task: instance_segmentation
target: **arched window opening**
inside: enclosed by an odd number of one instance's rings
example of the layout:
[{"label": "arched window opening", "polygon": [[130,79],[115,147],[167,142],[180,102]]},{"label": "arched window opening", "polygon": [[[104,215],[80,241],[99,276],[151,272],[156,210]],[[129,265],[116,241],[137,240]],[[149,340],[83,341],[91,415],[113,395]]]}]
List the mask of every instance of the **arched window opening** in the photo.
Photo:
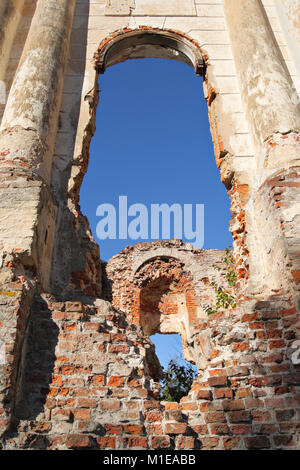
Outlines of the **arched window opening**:
[{"label": "arched window opening", "polygon": [[[198,77],[188,61],[177,62],[153,53],[146,55],[142,43],[135,50],[130,44],[130,55],[118,57],[118,49],[108,57],[112,64],[99,79],[100,97],[96,120],[96,133],[91,143],[89,168],[83,182],[80,197],[81,210],[88,216],[94,237],[100,246],[101,259],[106,261],[129,245],[134,245],[139,242],[176,238],[193,243],[197,229],[203,230],[204,244],[201,248],[223,249],[233,242],[228,228],[230,217],[230,202],[216,165],[208,118],[207,105],[203,95],[202,78]],[[191,319],[196,317],[193,288],[181,288],[182,279],[161,275],[142,287],[134,301],[136,310],[132,316],[133,322],[141,325],[145,335],[164,334],[164,348],[168,349],[170,334],[180,335],[184,360],[195,362],[189,343],[189,324]],[[160,224],[159,230],[153,231],[152,222],[152,205],[175,205],[182,209],[181,237],[175,227],[175,212],[170,214],[169,230],[164,230],[162,215],[159,220]],[[104,204],[112,209],[103,238],[98,237],[99,217],[99,206]],[[186,205],[193,205],[192,220],[189,231],[185,231],[184,209]],[[199,226],[195,217],[195,207],[203,204],[205,211],[203,226]],[[135,217],[142,206],[146,209],[138,221]],[[150,56],[159,57],[140,60],[125,60]],[[126,206],[120,204],[120,197],[126,197]]]},{"label": "arched window opening", "polygon": [[129,59],[151,58],[170,59],[185,63],[193,67],[197,75],[204,75],[205,69],[205,65],[200,51],[196,44],[184,36],[173,31],[160,30],[149,28],[140,28],[142,29],[124,32],[111,38],[100,45],[97,57],[97,69],[99,73],[104,73],[106,68]]}]

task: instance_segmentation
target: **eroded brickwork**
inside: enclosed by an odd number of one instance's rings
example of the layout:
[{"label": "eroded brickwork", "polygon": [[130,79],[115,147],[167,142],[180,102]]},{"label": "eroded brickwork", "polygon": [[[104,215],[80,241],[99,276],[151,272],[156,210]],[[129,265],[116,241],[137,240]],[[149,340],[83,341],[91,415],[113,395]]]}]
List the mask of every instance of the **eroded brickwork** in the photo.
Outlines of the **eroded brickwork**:
[{"label": "eroded brickwork", "polygon": [[[116,276],[112,285],[113,306],[110,302],[98,299],[91,304],[75,301],[61,302],[47,294],[36,297],[29,316],[25,306],[12,301],[12,313],[23,312],[16,325],[12,325],[10,346],[21,342],[15,340],[13,332],[26,327],[27,333],[25,343],[21,344],[23,363],[16,367],[16,357],[20,357],[20,350],[12,350],[11,358],[18,376],[11,379],[16,386],[12,408],[1,410],[4,448],[61,449],[73,448],[104,449],[246,449],[297,448],[300,422],[299,404],[300,370],[291,360],[293,342],[299,335],[300,321],[292,299],[274,298],[267,301],[244,299],[237,309],[218,313],[205,318],[191,310],[193,330],[188,339],[188,349],[199,373],[188,396],[179,403],[158,402],[161,369],[148,335],[156,331],[179,331],[175,318],[178,314],[178,295],[189,295],[193,275],[183,275],[179,283],[153,283],[152,278],[176,280],[178,264],[183,273],[195,266],[194,280],[200,268],[199,257],[211,262],[213,257],[206,253],[186,247],[180,241],[140,244],[123,252],[111,261]],[[133,292],[145,284],[147,303],[140,302],[137,317],[135,303],[130,302]],[[160,327],[146,315],[157,314],[157,308],[161,319]],[[129,285],[124,283],[119,273],[126,279],[133,271],[135,276]],[[192,290],[199,305],[196,282]],[[215,252],[214,260],[220,263],[220,254]],[[124,260],[127,256],[129,262],[124,273]],[[186,255],[186,263],[178,259]],[[126,304],[121,310],[120,299]],[[7,375],[14,369],[7,367]],[[203,271],[209,271],[201,262]]]},{"label": "eroded brickwork", "polygon": [[[299,41],[298,0],[244,0],[190,0],[185,2],[146,0],[3,0],[0,9],[0,71],[1,89],[0,118],[0,346],[5,348],[4,364],[0,364],[0,442],[3,449],[292,449],[299,448],[299,365],[292,358],[299,335],[299,288],[300,282],[299,187],[300,111],[298,98],[300,65],[298,50]],[[145,57],[173,58],[193,67],[203,81],[217,166],[231,201],[232,220],[229,228],[233,234],[237,279],[237,308],[208,316],[203,306],[215,302],[211,279],[221,282],[221,273],[212,266],[223,267],[223,250],[198,250],[178,240],[140,244],[125,249],[106,264],[100,261],[100,250],[80,209],[80,187],[88,167],[90,143],[94,133],[99,94],[98,78],[107,67],[125,60]],[[188,396],[179,403],[159,403],[161,369],[149,336],[156,332],[181,334],[185,358],[195,363],[199,374]]]},{"label": "eroded brickwork", "polygon": [[179,333],[182,339],[184,356],[188,359],[193,359],[193,353],[189,350],[188,343],[192,342],[193,335],[201,320],[207,316],[203,308],[210,303],[214,297],[214,290],[210,283],[213,279],[220,283],[220,274],[213,266],[223,267],[224,251],[210,250],[195,250],[192,245],[185,245],[179,240],[139,244],[134,247],[129,247],[111,259],[106,268],[108,281],[111,285],[111,299],[114,307],[126,313],[129,322],[140,325],[147,336],[157,333]]},{"label": "eroded brickwork", "polygon": [[[246,302],[242,310],[212,315],[209,319],[198,323],[198,330],[194,337],[195,356],[199,374],[188,396],[179,403],[161,403],[157,400],[159,387],[159,368],[152,345],[139,326],[127,322],[125,315],[113,309],[108,302],[98,300],[95,305],[85,305],[80,302],[57,302],[48,295],[36,298],[29,323],[25,357],[25,367],[19,380],[20,384],[12,419],[8,425],[2,417],[2,429],[6,428],[3,441],[5,448],[62,449],[70,448],[123,449],[237,449],[295,448],[297,443],[300,420],[299,411],[299,389],[300,383],[299,366],[293,366],[290,358],[292,341],[299,332],[299,319],[290,301]],[[206,364],[204,368],[201,356],[205,358]]]}]

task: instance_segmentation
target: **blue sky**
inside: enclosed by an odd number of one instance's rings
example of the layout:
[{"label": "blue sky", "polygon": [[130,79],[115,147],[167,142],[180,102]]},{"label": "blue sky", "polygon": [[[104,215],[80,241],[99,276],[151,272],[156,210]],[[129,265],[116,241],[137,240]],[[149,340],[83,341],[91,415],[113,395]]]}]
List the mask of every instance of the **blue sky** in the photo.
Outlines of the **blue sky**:
[{"label": "blue sky", "polygon": [[203,94],[203,79],[196,76],[193,69],[187,65],[170,60],[156,59],[128,60],[110,68],[99,78],[100,92],[100,100],[97,112],[96,132],[91,144],[90,155],[90,164],[81,189],[80,204],[83,214],[88,216],[95,240],[100,244],[101,259],[107,260],[127,246],[144,240],[98,240],[96,234],[96,227],[100,219],[96,214],[97,207],[104,203],[113,204],[118,211],[118,196],[128,196],[128,204],[142,203],[150,209],[150,204],[204,204],[205,209],[204,228],[205,237],[204,248],[225,249],[232,241],[228,228],[230,217],[230,203],[224,186],[220,180],[220,176],[215,161],[207,114],[207,107]]},{"label": "blue sky", "polygon": [[[176,359],[177,363],[181,365],[189,364],[183,357],[182,348],[182,343],[181,338],[179,334],[174,334],[164,335],[157,333],[150,337],[151,341],[155,344],[155,350],[161,364],[165,370],[172,359]],[[196,366],[192,366],[194,370],[197,374],[197,370]]]},{"label": "blue sky", "polygon": [[101,259],[108,260],[128,245],[138,243],[132,240],[97,240],[96,227],[101,218],[96,216],[97,206],[104,203],[114,204],[117,210],[119,196],[128,195],[128,204],[143,203],[150,209],[150,205],[156,203],[205,204],[205,241],[204,248],[226,248],[232,239],[227,227],[230,219],[229,200],[224,186],[221,182],[215,161],[207,114],[207,106],[203,95],[202,78],[196,76],[193,69],[187,65],[170,60],[154,59],[128,60],[110,68],[100,78],[100,100],[97,112],[96,132],[91,144],[90,165],[82,186],[80,202],[83,213],[88,216],[95,239],[100,243]]}]

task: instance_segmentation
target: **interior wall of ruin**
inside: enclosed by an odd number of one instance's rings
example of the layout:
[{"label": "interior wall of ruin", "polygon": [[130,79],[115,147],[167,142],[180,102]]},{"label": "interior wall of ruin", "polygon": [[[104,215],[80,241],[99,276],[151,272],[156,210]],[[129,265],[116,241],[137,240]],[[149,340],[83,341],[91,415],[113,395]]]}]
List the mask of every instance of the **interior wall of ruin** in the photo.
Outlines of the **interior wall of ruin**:
[{"label": "interior wall of ruin", "polygon": [[[206,62],[207,70],[204,85],[217,161],[223,181],[227,184],[232,203],[237,206],[233,213],[232,230],[236,232],[240,230],[239,215],[247,204],[246,216],[249,227],[247,245],[262,245],[261,253],[250,249],[250,258],[239,242],[234,243],[236,253],[246,266],[251,263],[253,276],[249,283],[250,289],[280,288],[281,280],[272,277],[272,263],[264,252],[268,250],[254,228],[263,223],[253,214],[260,211],[260,203],[252,197],[269,173],[261,173],[261,149],[258,148],[240,88],[241,79],[236,72],[237,65],[232,48],[224,2],[189,2],[179,7],[172,1],[165,3],[163,7],[156,2],[144,2],[133,4],[124,1],[120,10],[119,2],[106,5],[105,1],[83,1],[77,0],[75,9],[61,105],[51,175],[51,190],[58,204],[57,235],[54,239],[54,251],[51,274],[51,288],[58,292],[84,288],[87,292],[100,295],[101,271],[98,261],[100,251],[78,206],[81,182],[88,167],[90,140],[95,130],[95,114],[98,101],[97,76],[94,67],[94,56],[100,44],[114,32],[126,29],[137,29],[145,26],[167,30],[177,30],[197,43]],[[299,90],[297,62],[290,36],[297,38],[297,23],[288,30],[283,20],[289,21],[289,12],[284,5],[270,0],[263,2],[265,13],[295,90],[295,101]],[[36,2],[27,0],[11,54],[6,86],[8,94],[24,44],[35,8]],[[297,153],[297,135],[290,135],[285,152]],[[282,149],[270,141],[271,151],[280,155]],[[76,227],[70,238],[69,228],[71,224]],[[274,102],[280,107],[278,97]],[[272,247],[273,239],[267,243]],[[266,260],[261,266],[260,259]]]},{"label": "interior wall of ruin", "polygon": [[[105,2],[83,3],[78,2],[76,8],[61,113],[61,126],[58,132],[52,177],[52,186],[54,193],[60,195],[68,187],[69,193],[68,207],[59,212],[60,242],[55,244],[54,264],[52,277],[57,289],[62,288],[60,279],[68,269],[71,276],[71,287],[87,284],[87,278],[98,279],[97,269],[92,275],[84,259],[89,257],[89,266],[94,265],[98,250],[93,244],[91,234],[85,239],[86,248],[80,252],[75,264],[73,253],[78,251],[78,243],[82,246],[82,242],[74,241],[65,249],[62,245],[65,221],[73,217],[73,225],[80,218],[76,232],[79,233],[83,223],[78,205],[80,185],[88,164],[88,148],[90,139],[94,131],[94,113],[90,110],[97,105],[94,101],[97,88],[93,58],[98,46],[109,37],[112,32],[128,28],[133,30],[145,26],[179,31],[198,43],[207,64],[207,72],[204,87],[208,101],[212,135],[214,141],[216,158],[224,182],[228,185],[231,198],[238,207],[233,214],[232,230],[240,231],[238,216],[242,212],[241,207],[248,203],[247,214],[248,224],[254,227],[261,222],[255,220],[253,195],[265,177],[261,175],[257,161],[260,151],[255,148],[255,139],[249,127],[249,118],[245,113],[245,104],[241,98],[239,84],[223,2],[202,2],[183,7],[185,12],[183,18],[180,11],[174,15],[174,3],[170,2],[161,9],[157,4],[143,3],[135,8],[123,5],[122,16],[115,10],[113,4],[107,9]],[[293,83],[299,90],[298,73],[293,54],[280,22],[279,14],[272,1],[263,2],[269,23]],[[252,250],[249,260],[252,266],[253,279],[249,284],[251,289],[272,289],[275,285],[280,289],[281,279],[272,279],[272,263],[268,259],[262,266],[260,260],[267,257],[262,253],[256,256],[258,250]],[[252,229],[248,231],[248,246],[263,244]],[[247,266],[247,255],[238,241],[235,245],[236,253]],[[82,48],[82,38],[85,38],[86,48]],[[94,287],[89,286],[87,290],[92,291]],[[235,185],[231,185],[233,175]],[[79,46],[83,53],[78,53]],[[290,147],[295,147],[292,141]],[[88,13],[88,17],[82,13]]]},{"label": "interior wall of ruin", "polygon": [[[76,205],[81,181],[86,170],[88,157],[82,142],[89,138],[95,124],[91,121],[89,99],[89,95],[95,86],[95,74],[93,57],[99,46],[112,32],[126,28],[137,29],[142,25],[166,30],[171,29],[180,31],[199,43],[203,54],[209,56],[209,84],[207,92],[211,94],[212,87],[219,92],[213,105],[221,136],[215,136],[217,153],[224,148],[229,148],[238,169],[247,168],[249,174],[255,167],[251,143],[238,90],[238,86],[230,46],[230,42],[226,26],[222,4],[214,2],[211,6],[189,2],[178,11],[178,3],[169,2],[163,6],[152,3],[137,5],[137,10],[124,6],[122,16],[118,14],[112,5],[107,9],[106,2],[79,2],[76,9],[70,48],[70,53],[61,115],[68,124],[59,130],[53,169],[52,184],[54,188],[64,188],[68,185],[70,197],[69,206],[74,214],[80,213]],[[57,249],[63,274],[73,263],[68,252]],[[86,51],[81,47],[82,55],[78,55],[78,46],[82,44],[82,37],[86,38]],[[53,276],[58,283],[60,276],[55,266]],[[235,129],[229,136],[227,127],[231,122]],[[66,218],[66,211],[62,211],[62,223]],[[88,23],[84,23],[84,14],[88,14]],[[73,118],[75,111],[79,121]],[[78,83],[82,84],[82,90],[78,88]],[[76,123],[72,130],[72,122]],[[224,119],[217,119],[222,115]],[[63,231],[61,226],[60,237]]]},{"label": "interior wall of ruin", "polygon": [[0,15],[1,19],[0,74],[0,79],[3,83],[4,96],[0,103],[0,124],[1,122],[6,102],[17,67],[19,62],[35,9],[36,4],[35,0],[10,0],[2,2]]},{"label": "interior wall of ruin", "polygon": [[[177,448],[258,449],[299,447],[299,366],[291,361],[294,343],[299,337],[299,297],[300,275],[299,244],[299,167],[300,130],[298,49],[296,45],[299,40],[298,0],[223,0],[59,0],[26,0],[21,13],[21,2],[11,0],[14,22],[3,22],[6,56],[1,55],[0,72],[7,65],[4,81],[7,93],[6,105],[1,107],[0,152],[0,338],[6,346],[6,364],[1,368],[0,395],[1,445],[5,448]],[[208,284],[214,262],[221,263],[222,252],[201,252],[175,241],[141,245],[123,251],[102,268],[100,258],[101,252],[80,209],[79,190],[89,164],[89,145],[94,133],[97,105],[101,106],[98,58],[118,40],[147,30],[158,37],[165,32],[200,52],[205,68],[203,83],[217,165],[231,200],[234,247],[240,302],[237,309],[207,317],[201,304],[215,297]],[[159,403],[159,365],[148,336],[152,331],[175,332],[182,335],[186,356],[198,365],[199,376],[190,393],[180,404]],[[118,61],[126,60],[128,52],[121,50]],[[174,57],[189,62],[180,53]]]}]

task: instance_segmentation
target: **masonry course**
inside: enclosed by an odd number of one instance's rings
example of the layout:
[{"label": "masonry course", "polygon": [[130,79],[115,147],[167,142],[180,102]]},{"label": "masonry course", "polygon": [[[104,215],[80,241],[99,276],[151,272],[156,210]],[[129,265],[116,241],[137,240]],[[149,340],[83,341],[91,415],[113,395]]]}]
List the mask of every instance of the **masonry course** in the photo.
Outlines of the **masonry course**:
[{"label": "masonry course", "polygon": [[[118,0],[37,0],[14,1],[0,7],[0,52],[0,78],[5,85],[8,100],[0,108],[0,340],[5,346],[5,364],[0,364],[0,440],[2,449],[192,449],[217,450],[299,449],[300,405],[300,366],[292,361],[295,341],[299,340],[300,233],[299,189],[300,109],[294,98],[299,77],[299,0],[192,1]],[[80,188],[89,163],[89,145],[94,134],[97,105],[101,106],[98,82],[107,67],[125,60],[146,57],[174,58],[191,66],[203,81],[216,162],[231,202],[233,250],[237,276],[237,307],[208,315],[204,307],[215,303],[215,293],[210,281],[223,282],[224,250],[200,250],[179,240],[148,242],[128,247],[105,263],[100,260],[101,249],[92,236],[88,220],[80,210]],[[198,374],[188,395],[178,403],[159,402],[161,368],[149,335],[159,332],[181,334],[184,357],[197,366]]]}]

